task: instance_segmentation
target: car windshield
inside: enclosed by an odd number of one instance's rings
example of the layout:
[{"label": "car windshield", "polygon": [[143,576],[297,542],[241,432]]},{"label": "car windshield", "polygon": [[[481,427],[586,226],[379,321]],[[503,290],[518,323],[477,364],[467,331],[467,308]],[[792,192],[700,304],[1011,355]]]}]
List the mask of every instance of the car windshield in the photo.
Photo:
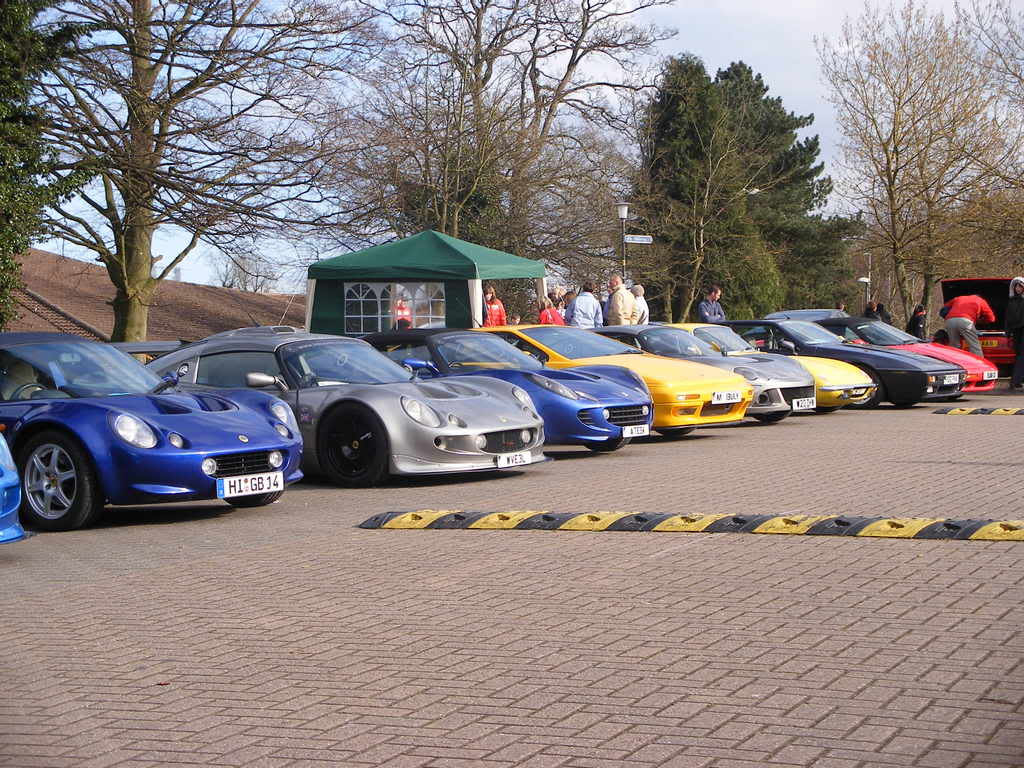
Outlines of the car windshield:
[{"label": "car windshield", "polygon": [[567,359],[575,359],[625,354],[642,354],[642,351],[589,331],[555,326],[546,326],[522,329],[522,333],[556,352]]},{"label": "car windshield", "polygon": [[857,334],[866,341],[872,344],[885,346],[915,343],[921,343],[920,339],[902,331],[895,327],[880,321],[873,321],[857,324],[855,328]]},{"label": "car windshield", "polygon": [[161,379],[130,356],[117,349],[99,342],[59,341],[19,345],[0,350],[0,394],[3,400],[37,399],[59,397],[66,398],[99,397],[147,393],[161,383]]},{"label": "car windshield", "polygon": [[842,339],[835,334],[815,323],[804,321],[785,321],[779,325],[788,332],[800,342],[808,345],[841,343]]},{"label": "car windshield", "polygon": [[666,327],[656,327],[642,332],[640,336],[645,350],[654,354],[676,357],[694,357],[709,356],[720,357],[720,353],[714,350],[711,345],[683,329]]},{"label": "car windshield", "polygon": [[711,345],[717,346],[719,350],[727,353],[742,352],[756,352],[756,349],[729,327],[723,326],[699,326],[692,331],[695,336]]},{"label": "car windshield", "polygon": [[448,367],[454,370],[492,370],[496,369],[529,370],[535,371],[543,368],[542,364],[532,357],[520,351],[502,339],[489,334],[466,333],[461,335],[441,336],[437,341],[435,348],[437,353]]},{"label": "car windshield", "polygon": [[349,341],[316,340],[289,344],[282,349],[282,360],[286,369],[299,383],[300,387],[327,386],[341,384],[383,384],[409,381],[413,377],[410,372],[367,344]]}]

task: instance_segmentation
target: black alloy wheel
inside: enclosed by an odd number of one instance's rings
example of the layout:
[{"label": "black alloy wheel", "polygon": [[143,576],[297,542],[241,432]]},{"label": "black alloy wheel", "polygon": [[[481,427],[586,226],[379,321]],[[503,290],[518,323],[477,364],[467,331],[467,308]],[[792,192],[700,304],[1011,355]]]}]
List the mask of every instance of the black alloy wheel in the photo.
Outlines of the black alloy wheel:
[{"label": "black alloy wheel", "polygon": [[344,403],[331,410],[319,427],[319,457],[321,468],[326,477],[336,484],[348,487],[369,487],[379,484],[387,477],[389,469],[389,441],[385,427],[377,415],[370,409],[353,403]]}]

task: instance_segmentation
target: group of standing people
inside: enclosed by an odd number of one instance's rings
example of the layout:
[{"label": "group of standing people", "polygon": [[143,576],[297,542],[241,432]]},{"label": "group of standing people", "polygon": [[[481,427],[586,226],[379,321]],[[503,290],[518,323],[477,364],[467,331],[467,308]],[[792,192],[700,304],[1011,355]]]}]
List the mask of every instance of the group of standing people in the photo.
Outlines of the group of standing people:
[{"label": "group of standing people", "polygon": [[[645,324],[649,322],[650,315],[642,284],[627,288],[621,275],[615,274],[609,280],[607,297],[603,302],[597,298],[597,287],[594,281],[585,281],[579,293],[554,290],[538,300],[536,308],[539,324],[566,325],[583,328],[593,328],[605,325]],[[509,317],[492,284],[484,286],[484,314],[483,325],[489,327],[519,323],[520,318],[515,315]]]}]

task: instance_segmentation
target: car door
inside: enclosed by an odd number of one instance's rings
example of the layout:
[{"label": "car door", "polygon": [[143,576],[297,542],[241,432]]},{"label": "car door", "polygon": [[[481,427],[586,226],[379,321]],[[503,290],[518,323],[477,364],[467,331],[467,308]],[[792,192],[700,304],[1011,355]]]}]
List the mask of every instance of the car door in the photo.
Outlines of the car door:
[{"label": "car door", "polygon": [[[247,389],[246,374],[251,372],[264,373],[272,376],[284,378],[275,352],[264,350],[237,350],[212,352],[199,356],[194,382],[197,387],[209,389]],[[276,391],[276,387],[270,386],[262,389],[269,391]]]}]

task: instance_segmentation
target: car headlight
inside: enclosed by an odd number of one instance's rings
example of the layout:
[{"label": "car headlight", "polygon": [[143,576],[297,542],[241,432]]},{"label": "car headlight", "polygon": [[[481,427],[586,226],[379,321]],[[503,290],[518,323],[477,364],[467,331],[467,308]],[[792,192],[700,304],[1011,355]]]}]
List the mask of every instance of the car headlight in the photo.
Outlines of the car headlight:
[{"label": "car headlight", "polygon": [[16,472],[17,468],[13,458],[12,454],[5,438],[0,437],[0,466],[5,470],[12,472]]},{"label": "car headlight", "polygon": [[281,422],[288,426],[295,426],[294,415],[290,407],[284,402],[279,401],[273,403],[270,407],[271,414]]},{"label": "car headlight", "polygon": [[513,386],[513,395],[524,407],[533,408],[534,406],[533,402],[528,393],[520,387]]},{"label": "car headlight", "polygon": [[284,455],[279,451],[270,451],[268,455],[268,462],[271,467],[275,469],[280,469],[284,462]]},{"label": "car headlight", "polygon": [[745,367],[737,367],[733,369],[735,373],[741,375],[749,381],[757,381],[760,377],[756,371]]},{"label": "car headlight", "polygon": [[527,378],[532,382],[560,396],[573,400],[580,399],[576,392],[559,382],[547,377],[531,373],[527,374]]},{"label": "car headlight", "polygon": [[114,418],[113,427],[117,435],[126,442],[140,448],[153,448],[157,443],[156,433],[144,422],[131,414],[123,413]]},{"label": "car headlight", "polygon": [[402,396],[401,401],[402,407],[410,418],[419,423],[429,427],[439,427],[442,423],[440,417],[431,407],[416,399]]}]

